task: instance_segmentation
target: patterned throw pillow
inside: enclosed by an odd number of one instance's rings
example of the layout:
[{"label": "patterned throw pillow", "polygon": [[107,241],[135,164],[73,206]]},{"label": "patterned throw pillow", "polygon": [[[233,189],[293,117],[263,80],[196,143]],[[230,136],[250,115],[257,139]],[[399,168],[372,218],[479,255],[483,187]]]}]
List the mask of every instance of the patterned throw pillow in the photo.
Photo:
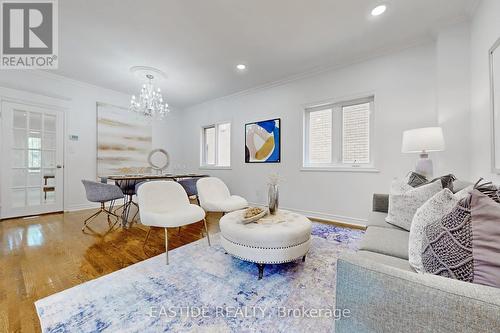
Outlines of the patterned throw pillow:
[{"label": "patterned throw pillow", "polygon": [[445,215],[451,212],[453,208],[457,205],[460,200],[468,196],[470,191],[472,191],[473,185],[455,194],[453,194],[447,187],[433,196],[418,209],[413,218],[410,229],[409,240],[409,264],[418,272],[423,272],[422,257],[422,247],[424,235],[424,228],[428,225],[440,220]]},{"label": "patterned throw pillow", "polygon": [[448,174],[431,180],[432,181],[430,182],[441,181],[442,186],[443,188],[447,188],[451,190],[453,193],[453,183],[456,179],[456,177],[452,174]]},{"label": "patterned throw pillow", "polygon": [[415,172],[410,172],[409,176],[408,174],[408,179],[407,184],[413,187],[417,187],[428,183],[428,181],[426,177]]},{"label": "patterned throw pillow", "polygon": [[452,174],[450,174],[435,178],[430,181],[428,181],[426,177],[415,172],[410,172],[408,176],[407,177],[407,184],[415,188],[426,184],[438,181],[438,180],[441,181],[442,185],[443,188],[447,188],[451,190],[453,193],[453,183],[456,179],[456,177]]},{"label": "patterned throw pillow", "polygon": [[392,182],[389,198],[389,205],[388,214],[385,220],[386,222],[400,227],[410,232],[410,226],[417,209],[425,203],[429,199],[438,192],[442,190],[441,182],[436,182],[428,184],[415,188],[408,185],[402,180],[396,180]]},{"label": "patterned throw pillow", "polygon": [[440,221],[434,222],[425,227],[422,251],[422,260],[424,271],[430,273],[460,280],[498,287],[500,287],[500,234],[500,194],[498,188],[488,184],[477,185],[470,195],[460,201],[451,212],[443,217]]},{"label": "patterned throw pillow", "polygon": [[425,227],[425,235],[423,240],[422,253],[422,264],[425,272],[438,275],[469,282],[473,282],[472,232],[470,207],[467,199],[463,199],[453,208],[451,212],[445,215],[442,219],[432,223]]}]

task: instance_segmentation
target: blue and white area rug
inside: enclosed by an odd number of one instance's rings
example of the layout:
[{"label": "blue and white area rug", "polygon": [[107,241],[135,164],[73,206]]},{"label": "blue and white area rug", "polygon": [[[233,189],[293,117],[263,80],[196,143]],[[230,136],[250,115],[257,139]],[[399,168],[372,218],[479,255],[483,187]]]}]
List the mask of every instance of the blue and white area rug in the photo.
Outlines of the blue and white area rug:
[{"label": "blue and white area rug", "polygon": [[263,280],[257,280],[258,270],[255,264],[244,262],[227,255],[219,244],[219,235],[213,235],[212,247],[208,247],[207,240],[203,239],[176,249],[170,252],[170,265],[166,267],[164,254],[155,257],[40,300],[35,303],[43,332],[298,332],[331,332],[334,326],[335,304],[336,259],[343,251],[355,251],[364,231],[346,229],[314,222],[312,246],[305,262],[299,261],[287,264],[266,266]]}]

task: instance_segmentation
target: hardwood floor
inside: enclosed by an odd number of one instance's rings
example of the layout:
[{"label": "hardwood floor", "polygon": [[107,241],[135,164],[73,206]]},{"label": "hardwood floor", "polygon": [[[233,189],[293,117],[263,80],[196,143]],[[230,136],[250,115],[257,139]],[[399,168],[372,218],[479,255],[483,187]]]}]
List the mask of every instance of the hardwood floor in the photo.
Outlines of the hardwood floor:
[{"label": "hardwood floor", "polygon": [[[84,234],[81,230],[83,220],[95,211],[92,210],[47,215],[31,218],[0,221],[0,332],[40,332],[40,327],[34,304],[37,300],[136,263],[164,252],[164,229],[153,229],[144,252],[143,244],[148,228],[136,223],[129,230],[118,227],[107,233],[109,227],[105,217],[101,216],[90,224],[93,231],[87,230]],[[182,227],[180,234],[177,229],[169,229],[169,250],[189,243],[202,238],[203,222]],[[208,214],[207,219],[210,234],[218,232],[218,221],[221,214]]]}]

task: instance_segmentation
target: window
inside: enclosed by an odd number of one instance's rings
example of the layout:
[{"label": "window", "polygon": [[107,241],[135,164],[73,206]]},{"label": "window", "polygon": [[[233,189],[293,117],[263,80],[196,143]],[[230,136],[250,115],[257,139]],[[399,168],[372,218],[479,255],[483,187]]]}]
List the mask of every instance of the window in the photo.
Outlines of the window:
[{"label": "window", "polygon": [[372,122],[374,101],[372,97],[338,103],[334,103],[305,109],[304,134],[304,167],[335,168],[339,167],[344,168],[373,168],[371,148]]},{"label": "window", "polygon": [[332,109],[323,109],[325,110],[311,111],[309,114],[309,126],[308,137],[309,161],[311,164],[326,163],[331,163],[332,159]]},{"label": "window", "polygon": [[210,167],[230,167],[230,150],[231,146],[230,142],[231,136],[231,123],[221,123],[202,127],[201,158],[201,166]]},{"label": "window", "polygon": [[355,163],[368,164],[370,160],[370,103],[364,103],[347,106],[342,106],[342,163],[345,164],[357,164]]}]

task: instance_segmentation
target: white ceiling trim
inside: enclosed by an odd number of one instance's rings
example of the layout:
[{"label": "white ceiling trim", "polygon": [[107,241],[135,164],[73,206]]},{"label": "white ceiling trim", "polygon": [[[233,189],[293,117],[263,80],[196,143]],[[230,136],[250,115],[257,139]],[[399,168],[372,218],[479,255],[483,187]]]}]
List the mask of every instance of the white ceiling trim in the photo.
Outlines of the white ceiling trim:
[{"label": "white ceiling trim", "polygon": [[[44,78],[50,79],[64,83],[67,83],[78,87],[102,90],[116,94],[129,95],[127,92],[116,90],[109,88],[97,85],[87,82],[79,80],[65,76],[49,72],[45,70],[31,70],[32,73]],[[137,87],[140,87],[139,83]]]}]

